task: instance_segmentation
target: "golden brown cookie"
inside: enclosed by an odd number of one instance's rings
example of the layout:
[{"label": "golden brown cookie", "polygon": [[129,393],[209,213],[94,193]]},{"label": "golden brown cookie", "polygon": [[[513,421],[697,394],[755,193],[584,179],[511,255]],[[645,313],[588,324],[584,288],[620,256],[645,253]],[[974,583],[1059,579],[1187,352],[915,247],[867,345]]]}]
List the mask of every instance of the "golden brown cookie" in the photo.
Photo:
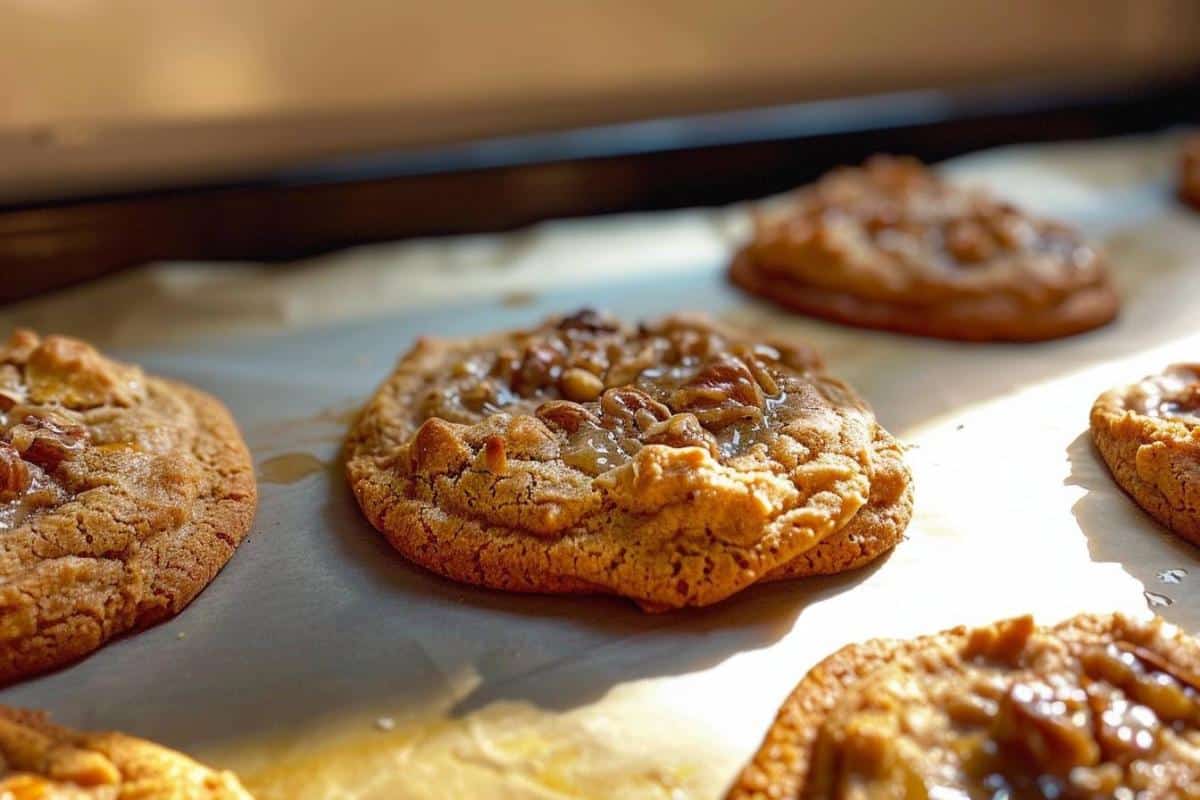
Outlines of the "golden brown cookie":
[{"label": "golden brown cookie", "polygon": [[812,351],[749,337],[696,317],[678,316],[632,328],[596,312],[584,311],[533,328],[467,340],[423,339],[409,352],[363,411],[347,442],[347,474],[365,515],[407,558],[453,579],[517,592],[615,592],[654,610],[714,603],[764,578],[832,572],[859,566],[896,544],[911,513],[909,478],[898,447],[849,387],[823,374]]},{"label": "golden brown cookie", "polygon": [[846,324],[949,339],[1029,341],[1067,336],[1100,326],[1114,318],[1119,304],[1102,258],[1070,229],[1058,223],[1033,218],[983,192],[955,188],[913,159],[875,157],[859,168],[841,168],[793,194],[780,208],[758,214],[753,239],[734,257],[730,278],[742,288],[794,310]]},{"label": "golden brown cookie", "polygon": [[1060,798],[1070,800],[1113,798],[1200,798],[1200,643],[1159,619],[1143,623],[1120,616],[1083,615],[1046,629],[1023,617],[973,629],[963,627],[909,641],[877,640],[844,648],[810,670],[784,704],[759,750],[728,792],[728,800],[807,798]]},{"label": "golden brown cookie", "polygon": [[1091,430],[1094,441],[1116,481],[1139,505],[1165,526],[1195,544],[1200,545],[1200,364],[1179,364],[1130,386],[1110,390],[1098,398],[1091,411]]},{"label": "golden brown cookie", "polygon": [[146,741],[116,733],[88,733],[72,731],[53,724],[42,713],[0,707],[0,797],[4,800],[252,800],[233,774],[210,769],[180,754]]},{"label": "golden brown cookie", "polygon": [[113,637],[178,613],[221,569],[250,528],[257,500],[249,453],[226,409],[212,397],[180,384],[144,375],[137,367],[113,362],[79,340],[19,331],[0,349],[0,684],[65,664],[91,652]]},{"label": "golden brown cookie", "polygon": [[1180,168],[1179,195],[1182,200],[1200,210],[1200,136],[1192,136],[1185,142],[1182,150]]},{"label": "golden brown cookie", "polygon": [[911,517],[914,497],[911,472],[903,460],[903,447],[882,426],[876,425],[872,451],[871,487],[867,502],[846,525],[788,562],[774,569],[762,578],[763,582],[819,575],[828,575],[849,571],[864,566],[890,550],[902,539]]}]

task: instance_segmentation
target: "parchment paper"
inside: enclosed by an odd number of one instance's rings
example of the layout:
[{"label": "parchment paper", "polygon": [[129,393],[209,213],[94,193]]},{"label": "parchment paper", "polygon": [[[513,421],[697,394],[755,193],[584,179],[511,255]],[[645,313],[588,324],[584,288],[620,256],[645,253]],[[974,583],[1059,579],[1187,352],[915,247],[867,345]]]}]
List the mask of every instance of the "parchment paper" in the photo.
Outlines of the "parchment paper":
[{"label": "parchment paper", "polygon": [[[0,703],[46,708],[64,723],[139,733],[239,771],[260,798],[716,798],[755,747],[781,701],[807,668],[843,644],[876,636],[905,636],[1032,611],[1047,623],[1083,610],[1147,612],[1147,591],[1164,598],[1154,610],[1192,631],[1200,630],[1199,552],[1160,529],[1115,487],[1086,437],[1088,409],[1098,393],[1179,360],[1200,358],[1200,220],[1170,198],[1176,136],[997,151],[948,165],[965,182],[982,182],[1028,206],[1075,222],[1110,248],[1125,304],[1119,322],[1093,334],[1040,345],[963,345],[854,330],[788,316],[735,292],[721,276],[731,243],[746,230],[744,208],[551,224],[516,234],[369,248],[314,261],[296,270],[162,265],[5,311],[0,322],[84,334],[155,371],[189,381],[224,398],[241,423],[260,467],[262,499],[254,532],[216,581],[179,618],[105,648],[72,668],[3,691]],[[909,444],[918,497],[909,536],[890,557],[856,574],[755,588],[717,607],[651,617],[616,599],[516,596],[455,585],[406,564],[361,518],[334,462],[346,420],[418,334],[466,334],[526,323],[583,304],[607,307],[629,318],[695,307],[762,330],[809,338],[874,405],[883,423]],[[1156,577],[1167,569],[1187,570],[1178,584]]]}]

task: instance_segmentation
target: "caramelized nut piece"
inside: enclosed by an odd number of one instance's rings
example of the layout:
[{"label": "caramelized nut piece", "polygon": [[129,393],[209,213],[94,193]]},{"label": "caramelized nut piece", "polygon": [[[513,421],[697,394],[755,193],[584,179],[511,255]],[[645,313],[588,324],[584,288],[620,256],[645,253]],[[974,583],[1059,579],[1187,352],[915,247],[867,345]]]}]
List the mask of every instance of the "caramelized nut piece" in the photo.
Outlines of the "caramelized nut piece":
[{"label": "caramelized nut piece", "polygon": [[584,308],[562,319],[558,325],[558,329],[566,331],[582,331],[592,333],[608,333],[617,332],[620,328],[619,323],[610,316],[589,308]]},{"label": "caramelized nut piece", "polygon": [[9,429],[7,436],[8,440],[24,459],[49,471],[56,469],[61,462],[81,453],[88,437],[87,429],[60,414],[46,410],[27,409],[21,416],[21,422]]},{"label": "caramelized nut piece", "polygon": [[959,263],[970,264],[982,263],[994,256],[996,247],[990,233],[984,226],[973,220],[964,220],[954,224],[948,229],[946,245],[949,252]]},{"label": "caramelized nut piece", "polygon": [[512,376],[511,383],[513,389],[519,393],[526,394],[535,392],[555,382],[562,369],[563,353],[546,343],[535,342],[529,345],[526,349],[518,369]]},{"label": "caramelized nut piece", "polygon": [[1200,693],[1200,677],[1197,673],[1182,666],[1173,664],[1149,649],[1124,642],[1118,642],[1116,646],[1120,649],[1130,652],[1148,667],[1166,673],[1181,683]]},{"label": "caramelized nut piece", "polygon": [[722,354],[710,360],[693,379],[673,393],[671,403],[673,407],[691,410],[733,404],[762,408],[764,400],[759,384],[745,362],[730,354]]},{"label": "caramelized nut piece", "polygon": [[484,464],[491,473],[502,474],[507,471],[507,457],[504,439],[498,436],[491,436],[486,441],[484,449]]},{"label": "caramelized nut piece", "polygon": [[1001,703],[995,738],[1020,746],[1039,764],[1053,767],[1059,772],[1063,766],[1085,766],[1097,764],[1102,754],[1090,728],[1090,716],[1086,712],[1088,695],[1075,687],[1055,687],[1039,680],[1015,682]]},{"label": "caramelized nut piece", "polygon": [[586,370],[577,368],[566,369],[560,379],[560,387],[565,397],[569,400],[577,402],[588,402],[596,399],[604,391],[604,382],[594,374]]},{"label": "caramelized nut piece", "polygon": [[609,420],[624,423],[632,422],[636,424],[641,421],[666,420],[671,414],[671,410],[665,405],[655,400],[642,390],[631,387],[607,389],[600,398],[601,411]]},{"label": "caramelized nut piece", "polygon": [[7,443],[0,442],[0,502],[11,501],[20,497],[31,487],[32,478],[27,464],[13,446]]},{"label": "caramelized nut piece", "polygon": [[612,363],[605,377],[605,385],[609,387],[621,387],[633,384],[642,372],[655,366],[660,360],[659,352],[652,344],[645,347],[634,357]]},{"label": "caramelized nut piece", "polygon": [[408,449],[408,467],[414,474],[433,475],[456,472],[466,466],[470,458],[470,450],[463,442],[458,433],[459,427],[438,418],[430,418],[416,432]]},{"label": "caramelized nut piece", "polygon": [[536,416],[548,424],[554,426],[572,434],[577,432],[582,425],[589,424],[599,427],[601,423],[600,419],[582,406],[576,403],[558,400],[552,400],[542,404],[536,411]]},{"label": "caramelized nut piece", "polygon": [[706,449],[715,456],[719,453],[715,440],[701,425],[695,415],[688,413],[681,413],[672,416],[666,420],[651,424],[644,430],[644,442],[648,444],[661,444],[673,447],[699,446]]}]

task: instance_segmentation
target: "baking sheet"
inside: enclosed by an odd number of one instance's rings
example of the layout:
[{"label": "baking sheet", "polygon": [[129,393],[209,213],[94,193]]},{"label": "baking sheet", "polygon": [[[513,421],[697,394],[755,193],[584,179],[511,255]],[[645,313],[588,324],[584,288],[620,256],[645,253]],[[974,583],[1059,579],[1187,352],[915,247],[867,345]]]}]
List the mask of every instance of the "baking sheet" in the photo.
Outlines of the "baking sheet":
[{"label": "baking sheet", "polygon": [[[318,260],[297,271],[160,266],[6,311],[0,321],[86,334],[154,371],[186,380],[224,397],[243,427],[259,467],[262,499],[254,532],[212,586],[176,619],[107,647],[72,668],[0,692],[0,703],[45,708],[66,724],[133,731],[238,770],[260,798],[701,798],[716,798],[758,742],[781,700],[810,665],[845,643],[876,636],[905,636],[1032,611],[1048,622],[1084,610],[1145,612],[1148,605],[1189,630],[1200,631],[1199,552],[1162,531],[1115,488],[1086,438],[1088,409],[1099,392],[1177,361],[1200,358],[1200,219],[1174,204],[1169,186],[1177,136],[1003,151],[957,161],[947,168],[965,182],[984,182],[1030,207],[1071,220],[1109,246],[1126,306],[1118,322],[1097,333],[1040,345],[963,345],[854,330],[786,316],[729,288],[720,273],[732,242],[746,228],[743,208],[552,224],[518,234],[372,248]],[[516,596],[451,584],[405,563],[360,516],[335,462],[348,417],[418,334],[458,335],[523,324],[585,303],[607,307],[630,319],[688,307],[773,333],[806,337],[873,403],[882,422],[909,445],[918,498],[908,537],[889,558],[855,574],[754,588],[717,607],[649,617],[620,599]]]}]

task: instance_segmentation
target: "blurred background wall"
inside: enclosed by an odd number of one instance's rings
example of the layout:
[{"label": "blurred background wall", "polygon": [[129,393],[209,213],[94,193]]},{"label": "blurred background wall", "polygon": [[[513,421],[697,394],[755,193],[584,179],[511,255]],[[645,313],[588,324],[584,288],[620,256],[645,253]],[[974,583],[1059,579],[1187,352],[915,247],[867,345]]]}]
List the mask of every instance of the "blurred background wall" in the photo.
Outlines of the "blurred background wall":
[{"label": "blurred background wall", "polygon": [[323,156],[639,118],[902,89],[971,86],[1018,80],[1089,81],[1123,80],[1195,67],[1200,60],[1200,3],[1195,0],[1009,0],[925,0],[918,2],[758,0],[607,0],[442,0],[438,2],[275,0],[0,0],[0,202],[234,175]]}]

